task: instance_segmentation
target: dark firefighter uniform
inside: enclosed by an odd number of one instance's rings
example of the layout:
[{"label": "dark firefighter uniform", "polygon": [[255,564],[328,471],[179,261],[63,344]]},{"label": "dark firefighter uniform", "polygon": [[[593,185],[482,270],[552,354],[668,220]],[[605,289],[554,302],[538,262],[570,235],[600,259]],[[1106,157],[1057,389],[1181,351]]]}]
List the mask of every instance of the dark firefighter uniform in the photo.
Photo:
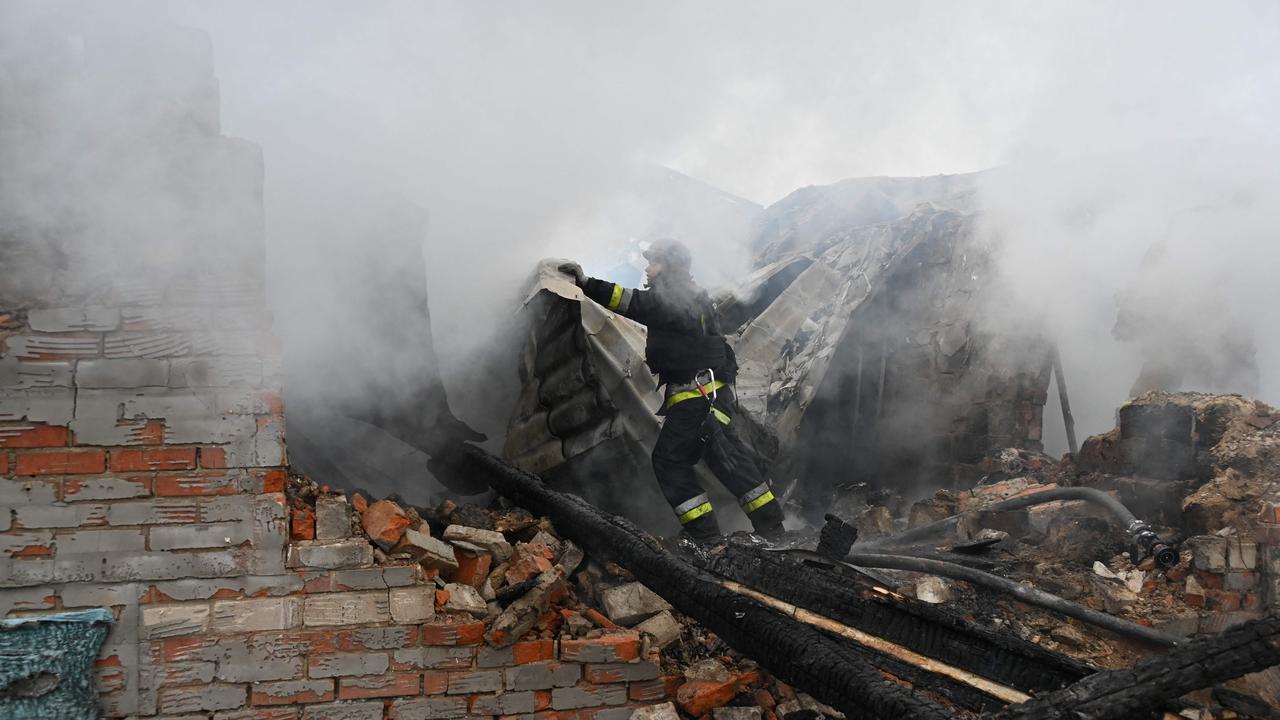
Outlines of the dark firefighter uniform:
[{"label": "dark firefighter uniform", "polygon": [[[676,243],[676,269],[661,274],[648,289],[632,289],[607,281],[579,275],[578,283],[588,298],[647,327],[646,362],[665,388],[665,399],[659,414],[666,416],[652,453],[654,472],[663,493],[686,532],[695,540],[706,542],[718,538],[720,533],[709,497],[696,480],[694,466],[703,457],[718,480],[734,494],[758,534],[774,536],[782,531],[783,511],[755,463],[752,450],[745,444],[733,421],[737,408],[732,387],[737,368],[733,352],[721,333],[711,299],[688,276],[687,250]],[[645,254],[671,250],[670,245],[657,245]]]}]

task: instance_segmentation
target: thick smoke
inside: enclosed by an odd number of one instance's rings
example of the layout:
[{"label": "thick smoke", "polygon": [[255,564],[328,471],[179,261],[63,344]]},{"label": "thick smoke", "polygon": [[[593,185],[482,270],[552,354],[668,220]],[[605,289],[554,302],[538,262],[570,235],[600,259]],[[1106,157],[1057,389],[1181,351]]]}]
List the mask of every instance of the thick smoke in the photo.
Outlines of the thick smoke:
[{"label": "thick smoke", "polygon": [[[421,236],[438,355],[458,414],[492,435],[501,432],[510,399],[489,392],[515,380],[501,339],[516,343],[511,323],[535,259],[548,255],[577,257],[592,272],[605,274],[653,214],[628,212],[636,165],[662,164],[764,206],[798,187],[860,176],[959,173],[995,167],[981,197],[989,232],[1002,241],[1008,307],[1036,314],[1062,345],[1082,435],[1104,429],[1139,374],[1142,353],[1214,341],[1211,329],[1227,317],[1254,328],[1262,397],[1279,397],[1276,342],[1264,329],[1277,307],[1265,273],[1277,266],[1274,247],[1280,12],[1273,3],[1056,3],[816,3],[799,7],[760,3],[363,3],[299,2],[4,3],[2,23],[16,35],[60,15],[121,38],[153,39],[175,24],[208,31],[220,87],[222,132],[262,145],[266,171],[268,274],[280,331],[308,337],[317,355],[340,343],[360,313],[311,317],[291,288],[311,280],[325,258],[348,256],[353,244],[380,252],[370,236],[332,231],[378,213],[391,197],[426,211]],[[53,167],[78,154],[75,126],[129,97],[128,86],[81,93],[68,108],[47,109],[32,122],[60,122],[62,140],[33,158]],[[1195,329],[1190,338],[1114,338],[1120,292],[1144,315],[1152,304],[1167,315],[1161,327]],[[700,262],[746,267],[746,238],[726,228],[722,247],[700,249]],[[95,196],[104,207],[141,207],[152,199],[103,191]],[[144,231],[126,241],[145,244],[144,257],[163,256],[164,238]],[[5,57],[9,74],[49,62],[47,57]],[[381,282],[355,273],[344,280],[354,285]],[[1158,245],[1166,248],[1163,262],[1147,261]]]}]

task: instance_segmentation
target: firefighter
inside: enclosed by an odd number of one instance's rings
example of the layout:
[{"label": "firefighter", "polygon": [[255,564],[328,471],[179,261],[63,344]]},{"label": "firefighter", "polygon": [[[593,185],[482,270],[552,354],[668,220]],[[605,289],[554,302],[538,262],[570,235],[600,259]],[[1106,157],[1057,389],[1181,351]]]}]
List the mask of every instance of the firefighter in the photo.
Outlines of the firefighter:
[{"label": "firefighter", "polygon": [[732,388],[737,368],[735,355],[722,334],[710,297],[691,279],[691,256],[686,246],[674,240],[655,241],[645,252],[647,289],[631,289],[586,275],[577,263],[563,263],[558,269],[571,277],[589,299],[648,327],[645,360],[664,389],[664,401],[658,414],[665,417],[652,454],[653,470],[663,493],[688,537],[700,545],[712,544],[721,537],[711,501],[696,479],[694,466],[703,457],[718,480],[735,495],[758,535],[775,540],[783,531],[783,511],[754,460],[754,451],[747,445],[733,420],[738,411]]}]

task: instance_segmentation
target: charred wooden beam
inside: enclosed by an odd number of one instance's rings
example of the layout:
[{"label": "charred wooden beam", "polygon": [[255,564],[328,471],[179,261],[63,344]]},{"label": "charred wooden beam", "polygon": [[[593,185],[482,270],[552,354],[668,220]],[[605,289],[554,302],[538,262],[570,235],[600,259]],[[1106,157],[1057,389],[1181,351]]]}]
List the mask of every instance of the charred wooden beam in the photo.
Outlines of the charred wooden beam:
[{"label": "charred wooden beam", "polygon": [[1184,694],[1280,664],[1280,617],[1270,616],[1243,624],[1217,635],[1193,641],[1166,654],[1148,659],[1129,669],[1096,673],[1072,685],[1021,704],[1010,706],[992,716],[994,720],[1116,720],[1143,717]]},{"label": "charred wooden beam", "polygon": [[691,616],[778,677],[845,713],[850,718],[878,717],[936,719],[954,718],[954,714],[940,703],[895,682],[840,640],[799,622],[727,587],[717,578],[682,561],[666,551],[652,537],[624,519],[604,514],[578,497],[551,490],[536,476],[520,471],[474,446],[461,446],[446,460],[485,480],[507,498],[529,510],[550,517],[559,531],[586,547],[612,557],[681,612]]}]

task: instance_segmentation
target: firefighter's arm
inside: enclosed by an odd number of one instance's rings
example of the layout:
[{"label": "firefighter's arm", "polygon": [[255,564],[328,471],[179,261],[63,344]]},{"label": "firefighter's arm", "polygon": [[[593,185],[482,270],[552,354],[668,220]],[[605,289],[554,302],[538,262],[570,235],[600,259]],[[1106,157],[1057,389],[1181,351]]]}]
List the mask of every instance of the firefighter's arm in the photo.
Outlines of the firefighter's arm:
[{"label": "firefighter's arm", "polygon": [[562,272],[573,277],[575,282],[589,299],[613,311],[643,324],[647,314],[646,309],[648,305],[647,291],[627,288],[615,283],[586,276],[579,265],[575,263],[566,263],[557,268]]}]

